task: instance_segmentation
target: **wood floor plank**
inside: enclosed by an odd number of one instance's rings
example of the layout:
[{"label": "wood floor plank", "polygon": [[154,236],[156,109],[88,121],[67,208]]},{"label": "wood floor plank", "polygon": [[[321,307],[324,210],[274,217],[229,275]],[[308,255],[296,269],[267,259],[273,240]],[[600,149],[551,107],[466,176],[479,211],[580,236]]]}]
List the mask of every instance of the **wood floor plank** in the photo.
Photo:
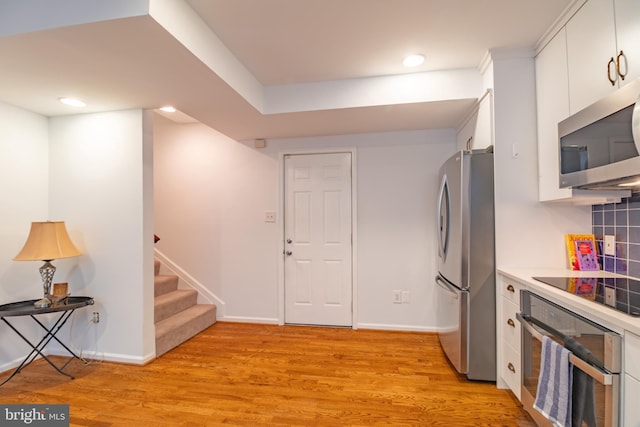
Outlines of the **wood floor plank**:
[{"label": "wood floor plank", "polygon": [[514,397],[507,391],[497,389],[493,383],[468,381],[452,369],[443,354],[436,335],[427,333],[228,323],[220,322],[144,367],[104,362],[85,365],[78,361],[72,362],[67,369],[77,379],[71,380],[58,374],[46,363],[38,360],[0,389],[0,401],[4,403],[69,403],[71,426],[215,426],[219,425],[262,426],[529,426],[531,421]]}]

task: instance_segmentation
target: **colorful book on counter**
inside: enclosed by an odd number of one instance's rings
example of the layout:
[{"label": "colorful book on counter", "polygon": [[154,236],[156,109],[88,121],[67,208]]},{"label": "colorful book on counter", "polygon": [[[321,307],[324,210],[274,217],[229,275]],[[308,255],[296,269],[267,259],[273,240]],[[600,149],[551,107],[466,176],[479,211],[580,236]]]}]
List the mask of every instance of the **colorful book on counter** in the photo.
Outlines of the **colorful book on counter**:
[{"label": "colorful book on counter", "polygon": [[599,270],[596,251],[594,242],[587,240],[577,240],[574,242],[576,250],[576,255],[580,271],[581,270],[586,270],[588,271]]},{"label": "colorful book on counter", "polygon": [[599,270],[599,266],[597,260],[597,255],[595,237],[593,234],[567,234],[565,238],[570,269],[573,270],[586,270],[588,271]]}]

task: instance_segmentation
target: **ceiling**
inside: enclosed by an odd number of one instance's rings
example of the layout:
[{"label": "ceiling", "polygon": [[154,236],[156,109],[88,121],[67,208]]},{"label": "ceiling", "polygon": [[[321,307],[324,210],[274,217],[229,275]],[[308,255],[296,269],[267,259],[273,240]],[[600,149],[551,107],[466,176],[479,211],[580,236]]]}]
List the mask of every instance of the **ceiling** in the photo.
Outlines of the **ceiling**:
[{"label": "ceiling", "polygon": [[[68,25],[38,26],[45,17],[29,12],[30,30],[0,31],[0,100],[49,117],[79,112],[58,102],[60,96],[75,96],[89,102],[83,113],[134,108],[156,108],[170,103],[180,110],[177,121],[200,121],[237,140],[456,127],[482,93],[479,66],[491,49],[532,48],[574,0],[186,0],[179,9],[120,17],[72,22]],[[400,61],[408,53],[425,53],[427,62],[415,69],[405,69]],[[0,6],[7,23],[21,0],[9,0],[13,6]],[[413,82],[404,94],[397,89],[401,78]],[[60,4],[79,5],[71,0],[61,0]],[[149,0],[164,7],[167,0]]]}]

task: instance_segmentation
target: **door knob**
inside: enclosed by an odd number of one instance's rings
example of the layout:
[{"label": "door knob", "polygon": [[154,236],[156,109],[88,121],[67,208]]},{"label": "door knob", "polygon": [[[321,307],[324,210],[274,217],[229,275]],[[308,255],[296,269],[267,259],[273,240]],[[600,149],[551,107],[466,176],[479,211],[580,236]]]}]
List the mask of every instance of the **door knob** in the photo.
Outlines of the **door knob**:
[{"label": "door knob", "polygon": [[293,255],[292,254],[292,251],[286,251],[286,255],[289,256]]},{"label": "door knob", "polygon": [[291,244],[292,243],[292,239],[287,239],[286,242],[287,244]]}]

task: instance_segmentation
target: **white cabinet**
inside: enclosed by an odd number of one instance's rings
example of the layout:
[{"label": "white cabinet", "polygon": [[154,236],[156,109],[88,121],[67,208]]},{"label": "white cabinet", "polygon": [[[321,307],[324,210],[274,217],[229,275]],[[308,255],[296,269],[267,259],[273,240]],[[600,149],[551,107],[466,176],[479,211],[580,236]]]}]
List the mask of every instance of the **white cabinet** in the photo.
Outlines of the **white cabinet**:
[{"label": "white cabinet", "polygon": [[571,189],[559,189],[559,161],[558,122],[569,116],[569,102],[566,39],[566,32],[564,27],[547,45],[543,51],[538,54],[535,60],[536,73],[537,107],[538,155],[539,201],[545,201],[562,199],[571,197]]},{"label": "white cabinet", "polygon": [[618,53],[623,52],[624,56],[621,66],[626,74],[625,79],[619,81],[620,86],[628,83],[640,77],[640,45],[638,42],[640,39],[640,1],[636,0],[615,0],[614,4],[617,48]]},{"label": "white cabinet", "polygon": [[493,145],[493,111],[492,92],[488,91],[480,100],[478,108],[477,119],[475,129],[473,149],[482,149]]},{"label": "white cabinet", "polygon": [[623,426],[640,426],[640,405],[638,405],[638,396],[640,396],[640,337],[627,331],[624,338],[625,372],[623,398]]},{"label": "white cabinet", "polygon": [[500,298],[500,309],[498,319],[498,373],[500,377],[519,400],[521,396],[521,328],[515,314],[520,311],[519,303],[520,291],[525,285],[502,276],[499,276]]},{"label": "white cabinet", "polygon": [[458,151],[462,150],[466,150],[473,147],[473,139],[475,131],[475,126],[477,119],[477,109],[472,114],[461,129],[459,129],[456,135],[457,149]]},{"label": "white cabinet", "polygon": [[640,396],[640,381],[629,375],[625,375],[624,406],[623,421],[622,425],[626,426],[635,427],[640,426],[640,407],[638,403],[638,396]]},{"label": "white cabinet", "polygon": [[622,85],[640,75],[638,68],[640,58],[638,42],[638,24],[640,17],[640,3],[636,0],[588,0],[566,25],[569,79],[570,107],[571,115],[605,96]]},{"label": "white cabinet", "polygon": [[457,133],[457,150],[476,149],[483,149],[493,144],[493,136],[492,131],[493,127],[492,116],[492,92],[488,91],[481,97],[469,116],[465,121],[462,127]]},{"label": "white cabinet", "polygon": [[520,399],[521,392],[520,388],[521,382],[521,350],[520,325],[516,318],[516,314],[519,310],[519,306],[514,304],[503,298],[502,311],[501,309],[502,337],[502,378],[515,395]]},{"label": "white cabinet", "polygon": [[571,114],[579,111],[615,90],[607,78],[606,69],[607,63],[616,52],[613,0],[588,0],[566,25],[569,78],[570,108]]},{"label": "white cabinet", "polygon": [[[574,40],[573,47],[569,46],[568,39],[570,34],[577,38],[576,34],[586,30],[582,29],[586,24],[581,21],[589,21],[594,13],[591,9],[599,10],[596,6],[602,7],[602,3],[611,3],[611,0],[589,0],[570,22],[555,35],[535,59],[536,79],[538,149],[538,189],[540,201],[561,201],[577,204],[617,203],[625,195],[612,191],[577,190],[559,187],[559,156],[558,123],[570,115],[576,102],[585,106],[598,99],[600,93],[608,93],[611,86],[603,72],[604,65],[586,65],[587,60],[596,61],[590,54],[591,46],[581,39]],[[600,90],[592,93],[590,80],[599,79]],[[598,29],[591,31],[597,34],[606,33],[613,39],[613,28],[606,30]],[[634,0],[634,9],[640,9],[640,1]],[[598,76],[590,76],[593,69],[599,72]],[[573,65],[568,61],[568,57],[573,57]],[[635,29],[640,28],[636,21]],[[587,87],[579,90],[582,85]]]},{"label": "white cabinet", "polygon": [[627,331],[625,334],[625,372],[630,375],[631,375],[640,380],[640,337],[634,334]]}]

